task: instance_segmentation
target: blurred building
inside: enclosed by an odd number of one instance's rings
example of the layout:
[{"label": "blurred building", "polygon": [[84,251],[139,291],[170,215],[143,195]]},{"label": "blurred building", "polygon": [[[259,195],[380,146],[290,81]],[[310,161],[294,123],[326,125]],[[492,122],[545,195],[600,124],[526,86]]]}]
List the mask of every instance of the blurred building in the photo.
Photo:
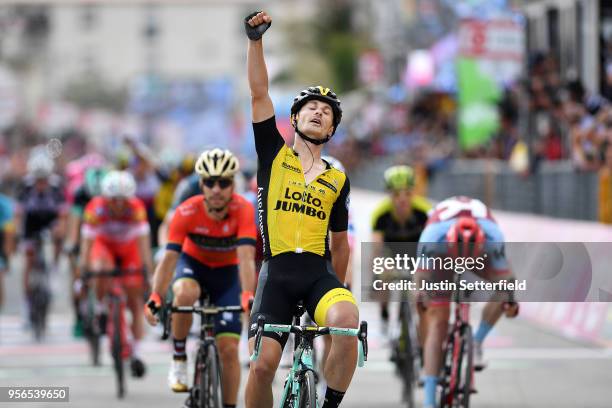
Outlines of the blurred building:
[{"label": "blurred building", "polygon": [[[128,87],[141,76],[152,74],[162,77],[183,79],[228,78],[239,83],[239,88],[246,90],[246,73],[245,66],[246,44],[242,22],[245,15],[257,8],[254,1],[169,2],[150,4],[136,2],[132,4],[59,2],[41,6],[5,6],[0,8],[0,18],[4,37],[0,42],[2,50],[0,61],[8,62],[16,71],[21,80],[27,109],[32,113],[39,101],[59,99],[68,85],[82,76],[94,74],[109,87],[118,88]],[[266,9],[274,16],[311,16],[316,3],[300,1],[267,1]],[[282,30],[271,30],[266,46],[271,55],[280,54],[276,49]]]},{"label": "blurred building", "polygon": [[567,79],[573,79],[577,78],[581,79],[586,88],[592,92],[600,92],[603,87],[606,53],[606,43],[612,44],[612,2],[604,0],[538,0],[534,1],[526,1],[523,8],[528,20],[528,50],[533,51],[550,51],[559,63],[559,72]]}]

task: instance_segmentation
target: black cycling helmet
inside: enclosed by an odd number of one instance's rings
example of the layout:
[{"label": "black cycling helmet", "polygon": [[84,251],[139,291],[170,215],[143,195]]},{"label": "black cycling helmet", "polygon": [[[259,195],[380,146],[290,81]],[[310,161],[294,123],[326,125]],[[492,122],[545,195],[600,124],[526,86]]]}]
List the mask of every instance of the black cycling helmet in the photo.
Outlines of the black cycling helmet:
[{"label": "black cycling helmet", "polygon": [[300,136],[313,143],[318,144],[327,142],[330,138],[324,139],[319,143],[313,142],[313,139],[304,136],[297,128],[297,122],[295,116],[308,101],[315,99],[327,103],[331,106],[333,113],[333,128],[332,137],[342,119],[342,110],[340,101],[335,93],[328,88],[325,88],[321,86],[311,86],[301,91],[300,94],[295,97],[291,109],[291,121],[293,126]]}]

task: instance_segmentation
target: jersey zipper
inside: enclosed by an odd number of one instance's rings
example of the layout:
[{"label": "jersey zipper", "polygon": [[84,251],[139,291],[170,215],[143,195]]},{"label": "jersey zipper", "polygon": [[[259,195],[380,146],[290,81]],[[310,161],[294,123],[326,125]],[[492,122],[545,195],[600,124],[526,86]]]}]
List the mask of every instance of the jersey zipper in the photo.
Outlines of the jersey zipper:
[{"label": "jersey zipper", "polygon": [[[301,233],[303,220],[303,216],[304,214],[300,212],[299,214],[298,212],[298,220],[296,232],[296,240],[295,245],[296,249],[296,253],[302,253],[303,251],[303,247],[302,249],[300,245],[301,237]],[[305,174],[304,177],[304,188],[302,192],[302,201],[305,206],[306,184]]]}]

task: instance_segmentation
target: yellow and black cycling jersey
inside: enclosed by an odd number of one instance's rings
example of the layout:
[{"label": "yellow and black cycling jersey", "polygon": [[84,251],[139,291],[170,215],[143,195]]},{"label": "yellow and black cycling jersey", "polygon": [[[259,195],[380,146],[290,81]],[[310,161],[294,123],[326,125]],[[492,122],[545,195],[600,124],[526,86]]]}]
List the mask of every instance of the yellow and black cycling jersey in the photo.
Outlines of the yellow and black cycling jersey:
[{"label": "yellow and black cycling jersey", "polygon": [[411,201],[412,211],[409,217],[403,222],[399,222],[393,213],[393,206],[390,198],[386,198],[375,210],[372,217],[372,230],[383,234],[383,242],[418,242],[422,232],[428,219],[428,212],[433,206],[424,198],[415,194]]},{"label": "yellow and black cycling jersey", "polygon": [[306,252],[329,257],[328,244],[328,230],[335,232],[345,231],[348,227],[348,211],[350,187],[348,179],[344,173],[328,164],[326,170],[309,184],[306,184],[301,164],[297,153],[286,145],[276,126],[275,116],[253,125],[258,162],[257,180],[258,184],[258,213],[260,230],[264,246],[264,257],[268,259],[282,253],[291,252],[299,253]]}]

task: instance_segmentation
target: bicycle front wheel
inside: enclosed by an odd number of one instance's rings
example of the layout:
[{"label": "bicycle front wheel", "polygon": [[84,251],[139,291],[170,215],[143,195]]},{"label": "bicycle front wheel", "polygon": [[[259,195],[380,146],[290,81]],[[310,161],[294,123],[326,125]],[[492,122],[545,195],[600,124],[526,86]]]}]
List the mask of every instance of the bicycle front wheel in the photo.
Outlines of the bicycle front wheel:
[{"label": "bicycle front wheel", "polygon": [[400,307],[401,325],[400,337],[398,344],[398,357],[401,376],[403,383],[403,398],[407,408],[416,408],[416,405],[414,396],[417,383],[418,373],[417,369],[418,365],[418,351],[416,348],[416,328],[410,305],[407,301],[402,303]]},{"label": "bicycle front wheel", "polygon": [[107,331],[112,332],[111,345],[111,352],[113,360],[113,364],[116,375],[117,385],[117,398],[123,398],[125,394],[125,376],[123,360],[123,347],[121,335],[122,326],[120,300],[117,298],[113,298],[110,303],[111,309],[111,319],[112,329]]},{"label": "bicycle front wheel", "polygon": [[473,373],[473,339],[472,330],[470,326],[466,324],[462,327],[461,334],[461,352],[458,364],[458,374],[457,393],[458,400],[457,406],[463,408],[469,408],[470,395],[472,391]]},{"label": "bicycle front wheel", "polygon": [[199,378],[197,378],[197,400],[200,408],[222,408],[221,374],[218,353],[214,344],[208,344],[204,352],[199,353],[197,367],[199,374]]},{"label": "bicycle front wheel", "polygon": [[300,395],[299,404],[298,408],[317,408],[316,389],[314,371],[308,370],[304,372],[303,378],[300,381]]},{"label": "bicycle front wheel", "polygon": [[439,376],[439,408],[449,408],[453,406],[454,390],[454,373],[453,360],[456,340],[454,331],[448,335],[445,347],[442,364],[441,372]]}]

